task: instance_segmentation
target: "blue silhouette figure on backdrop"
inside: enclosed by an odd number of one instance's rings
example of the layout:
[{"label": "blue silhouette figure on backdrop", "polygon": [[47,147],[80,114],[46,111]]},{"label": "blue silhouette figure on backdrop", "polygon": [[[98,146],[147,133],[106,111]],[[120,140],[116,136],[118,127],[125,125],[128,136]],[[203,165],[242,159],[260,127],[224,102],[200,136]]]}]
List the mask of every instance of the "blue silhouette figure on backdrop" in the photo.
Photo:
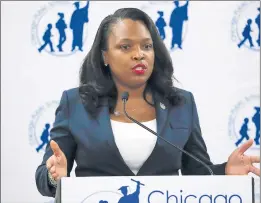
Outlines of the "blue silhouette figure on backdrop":
[{"label": "blue silhouette figure on backdrop", "polygon": [[128,195],[128,191],[127,188],[129,186],[122,186],[122,187],[118,189],[121,190],[121,191],[123,195],[118,202],[119,203],[139,203],[140,186],[140,185],[144,185],[143,186],[145,185],[139,182],[141,181],[137,181],[133,179],[130,179],[133,181],[137,183],[136,191],[131,194]]},{"label": "blue silhouette figure on backdrop", "polygon": [[249,120],[250,119],[246,118],[244,120],[243,126],[242,124],[241,128],[239,132],[241,136],[241,138],[235,143],[237,147],[244,139],[249,140],[248,130],[249,132],[248,125]]},{"label": "blue silhouette figure on backdrop", "polygon": [[100,200],[99,203],[108,203],[108,201]]},{"label": "blue silhouette figure on backdrop", "polygon": [[[70,28],[72,31],[72,46],[71,51],[73,52],[77,46],[80,51],[83,51],[83,36],[84,24],[89,22],[88,12],[89,6],[89,1],[87,1],[86,7],[80,8],[80,2],[77,2],[73,3],[76,9],[74,11],[71,16],[70,23]],[[57,29],[59,33],[59,40],[57,47],[60,53],[64,51],[62,47],[66,40],[67,40],[66,31],[67,27],[68,27],[64,19],[64,13],[60,12],[58,14],[60,18],[59,18],[55,24],[55,26]],[[54,52],[53,44],[51,38],[53,36],[51,32],[52,28],[52,25],[53,24],[49,23],[45,32],[42,38],[44,42],[44,44],[37,50],[41,53],[42,49],[43,51],[48,44],[51,52]]]},{"label": "blue silhouette figure on backdrop", "polygon": [[80,51],[84,51],[82,50],[83,40],[83,30],[84,24],[88,22],[89,21],[88,16],[89,1],[87,1],[87,5],[85,7],[81,8],[80,7],[79,2],[75,2],[74,4],[76,8],[71,17],[70,26],[71,30],[72,29],[73,35],[72,50],[70,51],[74,51],[77,46]]},{"label": "blue silhouette figure on backdrop", "polygon": [[65,30],[67,27],[67,26],[64,20],[64,13],[58,13],[58,14],[60,17],[56,24],[56,27],[59,33],[59,45],[58,43],[57,47],[61,53],[62,52],[63,52],[62,46],[66,40],[66,35]]},{"label": "blue silhouette figure on backdrop", "polygon": [[258,39],[256,40],[258,44],[259,47],[260,45],[260,7],[257,9],[259,12],[256,18],[255,19],[255,23],[256,23],[258,27],[258,32],[259,30],[258,35]]},{"label": "blue silhouette figure on backdrop", "polygon": [[[256,145],[260,145],[260,107],[254,106],[255,112],[252,118],[252,122],[254,123],[256,129],[255,133],[255,137],[254,140]],[[244,121],[243,125],[242,125],[240,130],[239,132],[241,136],[235,144],[236,144],[237,147],[244,139],[249,140],[250,138],[248,134],[249,129],[248,128],[249,119],[247,118],[245,118]]]},{"label": "blue silhouette figure on backdrop", "polygon": [[247,20],[247,24],[244,29],[242,33],[243,38],[244,36],[243,40],[238,44],[239,49],[246,41],[247,40],[248,40],[250,44],[250,47],[253,47],[254,46],[252,42],[251,31],[252,33],[251,27],[252,21],[253,20],[249,19]]},{"label": "blue silhouette figure on backdrop", "polygon": [[164,14],[163,11],[158,11],[157,13],[159,14],[159,18],[156,20],[155,24],[158,29],[160,36],[162,39],[163,40],[164,40],[166,36],[165,37],[165,32],[164,27],[166,27],[166,23],[163,17]]},{"label": "blue silhouette figure on backdrop", "polygon": [[254,107],[254,108],[256,111],[253,117],[252,118],[253,123],[255,124],[256,130],[256,134],[254,140],[256,144],[256,145],[260,145],[260,140],[259,142],[260,138],[260,107]]},{"label": "blue silhouette figure on backdrop", "polygon": [[45,129],[44,129],[40,138],[42,142],[36,149],[37,153],[38,152],[42,149],[45,144],[48,144],[49,140],[48,138],[49,136],[49,132],[50,124],[48,123],[46,124],[45,125]]},{"label": "blue silhouette figure on backdrop", "polygon": [[175,0],[174,3],[176,7],[172,12],[170,18],[169,26],[172,28],[172,34],[171,49],[174,49],[175,44],[179,45],[178,46],[178,48],[182,49],[182,39],[183,25],[184,21],[187,21],[188,19],[188,9],[189,1],[187,0],[185,5],[181,6],[179,6],[179,1],[177,0]]},{"label": "blue silhouette figure on backdrop", "polygon": [[50,47],[51,52],[54,52],[53,45],[51,39],[52,35],[53,36],[51,32],[52,26],[52,24],[49,24],[48,23],[47,28],[42,38],[44,42],[44,43],[38,50],[40,53],[48,44]]}]

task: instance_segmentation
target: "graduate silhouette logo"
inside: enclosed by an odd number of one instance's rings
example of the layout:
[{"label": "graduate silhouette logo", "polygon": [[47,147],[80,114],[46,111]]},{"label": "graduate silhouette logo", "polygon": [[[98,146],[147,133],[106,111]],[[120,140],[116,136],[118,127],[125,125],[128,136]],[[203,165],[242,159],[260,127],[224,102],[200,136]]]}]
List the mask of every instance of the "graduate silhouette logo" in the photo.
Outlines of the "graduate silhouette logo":
[{"label": "graduate silhouette logo", "polygon": [[128,193],[127,187],[129,186],[123,186],[118,189],[121,190],[123,196],[119,199],[118,203],[139,203],[140,186],[140,185],[145,186],[144,184],[140,183],[140,182],[133,179],[130,179],[133,181],[137,183],[137,185],[136,189],[133,193],[129,194]]},{"label": "graduate silhouette logo", "polygon": [[243,3],[235,10],[233,19],[232,20],[232,28],[231,26],[232,34],[232,39],[235,43],[236,46],[240,49],[242,49],[247,48],[255,51],[259,51],[260,49],[260,5],[258,1],[249,2],[245,2]]},{"label": "graduate silhouette logo", "polygon": [[55,117],[55,111],[59,104],[59,102],[57,101],[46,102],[45,104],[40,106],[33,114],[30,121],[28,130],[29,132],[29,137],[30,145],[34,147],[34,149],[37,153],[44,152],[46,145],[49,143],[50,139],[50,130],[52,126],[52,122],[54,121]]},{"label": "graduate silhouette logo", "polygon": [[84,43],[87,37],[89,17],[89,9],[90,1],[73,2],[61,1],[62,2],[56,1],[58,2],[50,2],[40,9],[38,11],[33,18],[33,22],[31,28],[31,36],[33,44],[36,48],[36,51],[40,54],[46,53],[57,56],[68,56],[75,53],[79,51],[84,51]]},{"label": "graduate silhouette logo", "polygon": [[189,1],[183,1],[173,0],[175,1],[165,2],[166,3],[160,2],[149,2],[148,4],[144,4],[141,9],[145,11],[154,21],[158,31],[161,38],[165,43],[167,47],[169,47],[171,51],[176,49],[181,50],[183,49],[183,42],[185,37],[186,31],[186,26],[189,19],[188,12],[189,5]]},{"label": "graduate silhouette logo", "polygon": [[146,185],[138,181],[131,178],[131,182],[132,181],[136,183],[136,187],[134,192],[128,192],[131,190],[128,190],[129,186],[120,186],[118,189],[118,191],[101,191],[90,195],[84,199],[81,203],[95,203],[93,202],[102,203],[139,203],[139,198],[141,186],[145,186]]},{"label": "graduate silhouette logo", "polygon": [[229,122],[229,134],[231,137],[236,147],[240,146],[240,145],[251,138],[254,139],[254,145],[250,149],[259,150],[260,148],[260,96],[258,95],[252,95],[245,98],[238,103],[232,111],[230,115]]}]

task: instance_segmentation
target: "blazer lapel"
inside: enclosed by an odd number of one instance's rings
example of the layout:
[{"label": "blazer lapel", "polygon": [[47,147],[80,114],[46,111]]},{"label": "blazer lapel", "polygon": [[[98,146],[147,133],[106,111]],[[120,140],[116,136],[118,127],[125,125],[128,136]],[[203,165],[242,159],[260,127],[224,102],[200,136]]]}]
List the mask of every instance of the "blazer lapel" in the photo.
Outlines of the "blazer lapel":
[{"label": "blazer lapel", "polygon": [[[163,101],[160,97],[158,99],[156,95],[154,97],[156,113],[157,131],[157,135],[159,135],[163,137],[164,131],[163,133],[163,129],[166,129],[165,126],[168,122],[169,108],[168,109],[169,104],[167,101]],[[159,156],[162,152],[163,147],[165,143],[164,141],[159,138],[157,138],[157,141],[155,146],[152,152],[148,158],[144,163],[140,169],[137,175],[150,175],[151,169],[151,167],[159,167],[154,164],[156,163],[158,165],[161,161],[162,157]],[[150,135],[153,136],[155,135]]]},{"label": "blazer lapel", "polygon": [[[157,134],[161,136],[162,136],[163,132],[163,129],[165,129],[165,125],[166,125],[169,112],[169,104],[167,100],[165,101],[160,97],[156,95],[154,96],[156,112],[157,128]],[[163,141],[158,139],[157,142],[158,144],[162,142]]]}]

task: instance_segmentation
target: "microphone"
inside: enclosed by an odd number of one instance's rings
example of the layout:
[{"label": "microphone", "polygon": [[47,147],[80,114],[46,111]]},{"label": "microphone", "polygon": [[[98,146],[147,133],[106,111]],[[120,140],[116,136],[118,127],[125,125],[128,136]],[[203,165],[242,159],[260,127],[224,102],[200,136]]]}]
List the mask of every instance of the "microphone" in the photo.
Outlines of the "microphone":
[{"label": "microphone", "polygon": [[155,132],[146,126],[129,116],[126,111],[126,102],[127,102],[129,97],[129,93],[127,92],[123,92],[122,97],[122,99],[124,107],[124,113],[126,117],[143,128],[147,130],[162,140],[179,150],[187,155],[193,159],[200,163],[206,168],[207,168],[210,174],[210,175],[214,175],[214,174],[211,168],[205,163],[190,153],[185,150],[174,144],[173,144],[159,135]]}]

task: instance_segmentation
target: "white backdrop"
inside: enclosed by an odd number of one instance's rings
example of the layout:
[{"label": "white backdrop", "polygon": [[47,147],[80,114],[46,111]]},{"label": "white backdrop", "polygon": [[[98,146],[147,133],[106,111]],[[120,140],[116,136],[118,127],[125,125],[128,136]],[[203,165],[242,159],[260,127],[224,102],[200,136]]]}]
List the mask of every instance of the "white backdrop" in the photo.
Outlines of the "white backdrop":
[{"label": "white backdrop", "polygon": [[[68,28],[71,14],[74,10],[73,2],[40,2],[36,1],[20,2],[1,2],[1,91],[2,95],[1,104],[2,127],[1,132],[1,188],[2,198],[1,202],[6,203],[12,202],[41,203],[49,201],[53,198],[42,197],[36,188],[34,175],[37,167],[41,162],[44,148],[37,153],[36,148],[40,143],[40,137],[46,123],[52,124],[54,120],[54,112],[63,90],[77,86],[79,69],[84,57],[89,50],[100,22],[107,15],[122,7],[135,7],[140,8],[147,12],[155,22],[159,16],[157,11],[163,11],[165,20],[167,24],[165,28],[166,36],[165,42],[168,49],[170,49],[171,31],[169,25],[169,18],[174,6],[173,2],[152,2],[146,1],[126,2],[90,2],[88,13],[89,21],[84,28],[84,41],[83,52],[77,51],[71,52],[72,33],[70,28],[66,29],[67,38],[63,47],[65,52],[57,52],[58,34],[55,24],[59,18],[57,13],[63,11]],[[188,20],[183,23],[183,37],[182,49],[170,50],[173,61],[175,72],[175,77],[181,82],[175,85],[190,91],[194,94],[198,109],[203,136],[206,142],[213,163],[223,163],[236,147],[235,143],[240,137],[239,131],[245,118],[249,118],[248,133],[250,137],[255,138],[256,127],[252,120],[255,111],[254,107],[260,107],[260,84],[260,48],[257,43],[258,29],[255,19],[258,14],[259,2],[225,1],[205,2],[193,1],[188,4]],[[54,52],[50,53],[48,45],[41,53],[37,50],[43,43],[42,37],[48,23],[52,24],[52,37]],[[247,19],[252,19],[251,34],[254,47],[250,47],[249,40],[240,48],[236,45],[242,40],[242,32],[246,24]],[[255,144],[247,153],[259,155],[260,145]],[[84,6],[87,2],[81,1],[80,7]],[[259,203],[259,195],[257,191],[256,196]],[[182,7],[185,2],[179,3]],[[260,190],[258,185],[256,191]]]}]

